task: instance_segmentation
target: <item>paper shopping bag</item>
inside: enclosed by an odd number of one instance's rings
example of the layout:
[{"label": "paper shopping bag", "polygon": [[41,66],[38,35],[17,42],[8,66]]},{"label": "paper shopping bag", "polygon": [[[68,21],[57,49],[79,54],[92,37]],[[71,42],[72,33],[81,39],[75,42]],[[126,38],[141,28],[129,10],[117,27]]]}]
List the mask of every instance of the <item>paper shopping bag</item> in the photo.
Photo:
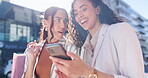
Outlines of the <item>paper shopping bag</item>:
[{"label": "paper shopping bag", "polygon": [[24,71],[24,67],[26,54],[21,54],[13,53],[13,58],[12,69],[11,78],[21,78],[22,75]]}]

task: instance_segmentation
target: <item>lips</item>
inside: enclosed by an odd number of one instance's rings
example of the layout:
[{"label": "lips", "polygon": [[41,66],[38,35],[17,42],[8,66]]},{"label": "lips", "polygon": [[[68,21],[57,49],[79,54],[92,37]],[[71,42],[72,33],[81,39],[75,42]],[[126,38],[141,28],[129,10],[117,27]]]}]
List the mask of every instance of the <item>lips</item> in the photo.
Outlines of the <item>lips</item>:
[{"label": "lips", "polygon": [[82,25],[86,23],[88,20],[89,19],[82,19],[80,22]]},{"label": "lips", "polygon": [[57,32],[63,35],[65,32],[66,31],[59,31]]}]

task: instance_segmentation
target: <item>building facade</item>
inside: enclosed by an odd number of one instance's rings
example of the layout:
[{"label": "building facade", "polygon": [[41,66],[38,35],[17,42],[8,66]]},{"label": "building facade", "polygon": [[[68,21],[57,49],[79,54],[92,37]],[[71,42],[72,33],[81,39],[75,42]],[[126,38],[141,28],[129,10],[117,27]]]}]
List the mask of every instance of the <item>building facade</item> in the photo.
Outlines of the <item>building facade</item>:
[{"label": "building facade", "polygon": [[1,67],[6,65],[8,60],[11,59],[14,52],[17,53],[23,53],[26,47],[27,43],[34,40],[38,40],[39,36],[40,29],[41,25],[40,23],[40,19],[38,15],[40,15],[40,12],[32,10],[28,8],[23,7],[16,5],[10,3],[5,1],[2,1],[0,4],[0,64]]},{"label": "building facade", "polygon": [[127,4],[122,0],[104,0],[104,1],[115,13],[119,14],[119,16],[123,18],[127,22],[134,28],[138,36],[141,46],[144,58],[145,67],[146,66],[147,66],[145,70],[147,73],[148,71],[148,20],[143,17],[135,11],[133,9],[132,10],[128,4]]}]

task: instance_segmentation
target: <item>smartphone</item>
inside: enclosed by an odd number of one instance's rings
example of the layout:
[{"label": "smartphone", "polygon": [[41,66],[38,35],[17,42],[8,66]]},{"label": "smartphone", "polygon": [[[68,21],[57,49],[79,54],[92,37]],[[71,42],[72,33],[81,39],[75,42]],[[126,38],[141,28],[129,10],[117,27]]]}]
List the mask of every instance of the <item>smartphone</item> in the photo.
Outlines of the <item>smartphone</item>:
[{"label": "smartphone", "polygon": [[65,53],[67,52],[63,46],[61,46],[63,45],[59,43],[55,43],[53,44],[47,44],[45,47],[47,51],[51,56],[63,59],[67,60],[71,60],[71,58]]}]

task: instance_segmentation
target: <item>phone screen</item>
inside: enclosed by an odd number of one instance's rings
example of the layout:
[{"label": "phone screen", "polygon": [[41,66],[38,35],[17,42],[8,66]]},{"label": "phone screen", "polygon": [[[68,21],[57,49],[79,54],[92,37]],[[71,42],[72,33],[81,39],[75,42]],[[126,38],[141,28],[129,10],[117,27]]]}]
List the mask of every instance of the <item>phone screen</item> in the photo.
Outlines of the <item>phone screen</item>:
[{"label": "phone screen", "polygon": [[47,44],[45,47],[48,52],[51,56],[63,59],[67,60],[71,60],[72,59],[68,56],[67,56],[66,52],[67,52],[63,46],[61,46],[63,45],[59,43],[55,43],[53,44]]}]

